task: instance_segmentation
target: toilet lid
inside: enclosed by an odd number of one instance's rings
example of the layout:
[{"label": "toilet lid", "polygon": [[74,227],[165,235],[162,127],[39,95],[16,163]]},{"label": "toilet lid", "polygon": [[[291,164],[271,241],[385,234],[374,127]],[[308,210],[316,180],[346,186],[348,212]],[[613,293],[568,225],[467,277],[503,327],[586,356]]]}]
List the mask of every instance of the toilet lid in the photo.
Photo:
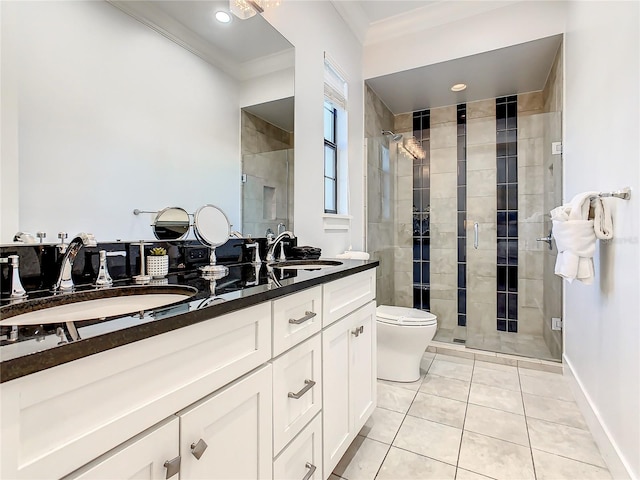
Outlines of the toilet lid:
[{"label": "toilet lid", "polygon": [[435,325],[437,322],[437,317],[431,313],[416,309],[405,307],[401,307],[382,305],[377,307],[376,314],[378,320],[384,323],[393,324],[398,324],[418,326],[422,326]]}]

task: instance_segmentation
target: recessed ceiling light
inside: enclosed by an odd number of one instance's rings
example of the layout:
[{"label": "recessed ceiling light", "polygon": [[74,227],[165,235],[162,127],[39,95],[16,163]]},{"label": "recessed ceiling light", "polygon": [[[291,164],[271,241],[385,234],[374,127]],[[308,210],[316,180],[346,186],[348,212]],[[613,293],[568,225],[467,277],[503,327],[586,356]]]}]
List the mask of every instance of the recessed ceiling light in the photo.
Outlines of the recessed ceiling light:
[{"label": "recessed ceiling light", "polygon": [[217,11],[215,15],[216,20],[222,23],[228,23],[232,20],[230,14],[224,11]]},{"label": "recessed ceiling light", "polygon": [[467,85],[463,83],[457,83],[459,84],[455,84],[451,87],[451,91],[456,92],[462,91],[466,89],[467,87]]}]

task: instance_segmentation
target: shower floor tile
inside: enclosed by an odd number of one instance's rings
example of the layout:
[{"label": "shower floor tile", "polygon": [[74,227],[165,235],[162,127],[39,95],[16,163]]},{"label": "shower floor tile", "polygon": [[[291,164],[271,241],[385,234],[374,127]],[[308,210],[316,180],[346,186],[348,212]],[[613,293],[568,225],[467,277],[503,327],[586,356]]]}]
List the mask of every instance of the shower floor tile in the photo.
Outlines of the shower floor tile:
[{"label": "shower floor tile", "polygon": [[[564,377],[560,374],[502,365],[489,365],[482,361],[448,357],[440,354],[427,353],[425,365],[430,365],[426,374],[408,388],[399,383],[379,381],[379,406],[332,474],[331,479],[404,480],[452,479],[460,480],[505,479],[611,479],[610,474],[596,445],[583,422]],[[495,387],[505,381],[512,389]],[[520,388],[514,390],[516,379]],[[384,410],[382,403],[392,410]]]}]

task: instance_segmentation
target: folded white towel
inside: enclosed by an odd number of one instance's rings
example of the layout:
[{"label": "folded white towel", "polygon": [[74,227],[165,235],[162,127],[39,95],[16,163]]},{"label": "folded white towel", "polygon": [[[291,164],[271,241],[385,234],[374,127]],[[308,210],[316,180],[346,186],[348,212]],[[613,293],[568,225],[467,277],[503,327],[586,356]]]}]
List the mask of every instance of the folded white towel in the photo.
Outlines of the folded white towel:
[{"label": "folded white towel", "polygon": [[551,216],[553,224],[553,233],[558,251],[555,268],[555,274],[565,278],[570,284],[575,278],[586,284],[593,284],[594,274],[593,256],[595,252],[596,238],[593,220],[589,220],[590,197],[598,192],[584,192],[575,196],[569,204],[551,210]]},{"label": "folded white towel", "polygon": [[369,260],[370,256],[368,252],[358,251],[348,250],[344,252],[344,253],[336,255],[336,258],[343,259]]}]

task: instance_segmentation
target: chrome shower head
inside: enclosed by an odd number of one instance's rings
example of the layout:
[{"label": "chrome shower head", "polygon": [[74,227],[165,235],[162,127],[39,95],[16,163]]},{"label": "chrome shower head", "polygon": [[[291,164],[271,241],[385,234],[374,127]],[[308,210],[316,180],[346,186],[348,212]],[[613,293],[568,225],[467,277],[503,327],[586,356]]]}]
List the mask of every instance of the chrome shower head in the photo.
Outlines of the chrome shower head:
[{"label": "chrome shower head", "polygon": [[401,140],[403,137],[403,135],[401,134],[396,134],[393,132],[388,130],[384,130],[380,133],[382,133],[382,135],[391,135],[391,139],[393,142],[397,142]]}]

